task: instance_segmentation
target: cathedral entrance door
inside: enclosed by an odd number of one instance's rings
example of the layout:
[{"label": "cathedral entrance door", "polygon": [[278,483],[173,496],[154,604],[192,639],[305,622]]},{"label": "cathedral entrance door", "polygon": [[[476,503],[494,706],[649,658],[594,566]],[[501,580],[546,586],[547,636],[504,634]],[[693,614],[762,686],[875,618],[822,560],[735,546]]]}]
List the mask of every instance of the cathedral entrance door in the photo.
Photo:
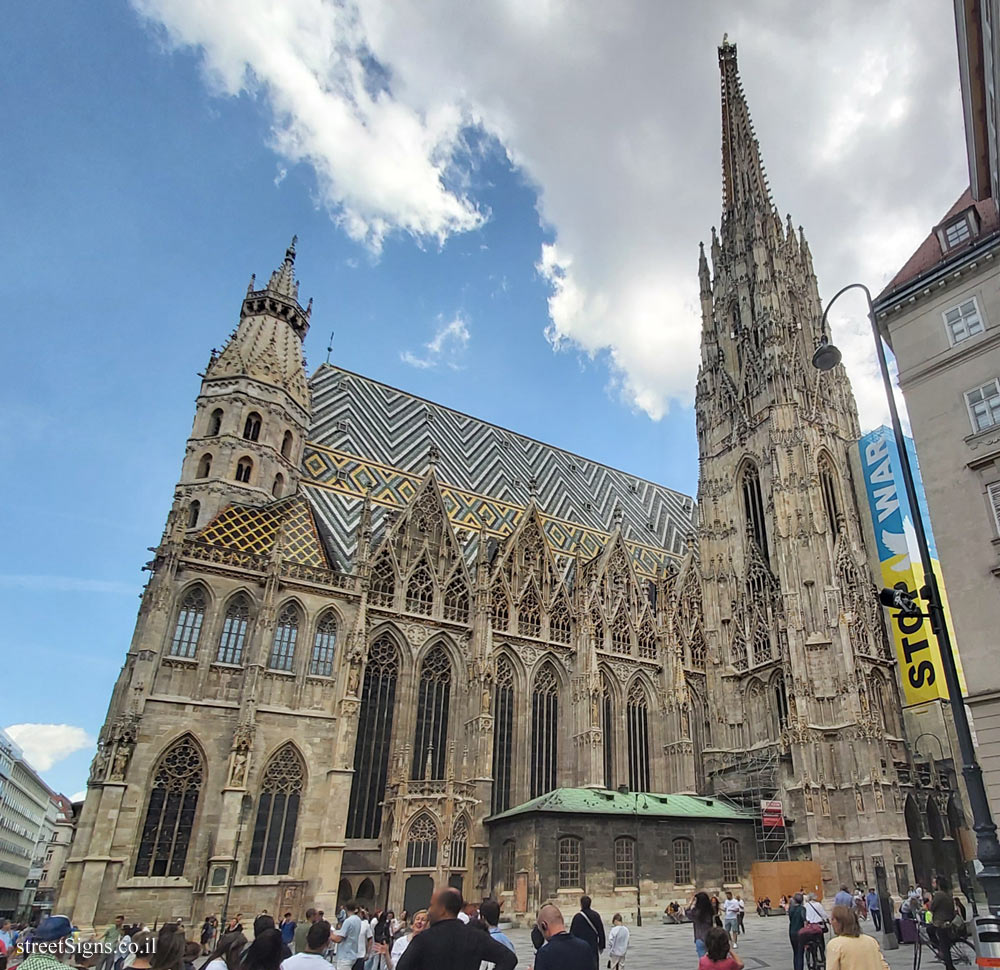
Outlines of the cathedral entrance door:
[{"label": "cathedral entrance door", "polygon": [[405,884],[403,907],[409,915],[420,909],[424,909],[428,906],[434,886],[434,882],[430,875],[424,874],[416,874],[408,877]]}]

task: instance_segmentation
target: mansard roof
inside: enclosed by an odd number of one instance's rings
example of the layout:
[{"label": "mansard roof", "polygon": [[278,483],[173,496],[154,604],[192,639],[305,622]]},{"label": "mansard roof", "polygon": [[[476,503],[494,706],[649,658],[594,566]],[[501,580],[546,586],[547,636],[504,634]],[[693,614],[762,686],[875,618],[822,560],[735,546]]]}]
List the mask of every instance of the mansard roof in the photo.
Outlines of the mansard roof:
[{"label": "mansard roof", "polygon": [[678,492],[334,366],[322,365],[311,378],[313,422],[303,456],[303,485],[320,523],[336,539],[339,560],[354,559],[363,496],[371,490],[374,534],[384,533],[385,513],[402,513],[418,490],[430,464],[434,467],[447,513],[469,558],[481,527],[491,536],[503,539],[515,531],[532,499],[537,503],[550,546],[555,554],[593,558],[603,549],[614,530],[616,505],[620,508],[622,532],[638,572],[648,576],[684,551],[684,538],[691,530],[694,500]]},{"label": "mansard roof", "polygon": [[653,817],[672,817],[694,819],[720,819],[751,822],[753,815],[719,799],[680,794],[672,794],[619,792],[607,789],[579,788],[559,788],[487,819],[486,822],[495,822],[522,815],[541,813],[613,815]]}]

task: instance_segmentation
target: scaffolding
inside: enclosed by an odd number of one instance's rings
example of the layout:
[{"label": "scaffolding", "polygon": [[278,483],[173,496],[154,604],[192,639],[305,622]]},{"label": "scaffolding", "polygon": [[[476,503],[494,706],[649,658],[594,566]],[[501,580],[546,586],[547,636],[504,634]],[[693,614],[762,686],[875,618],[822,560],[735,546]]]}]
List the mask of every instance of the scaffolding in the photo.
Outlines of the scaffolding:
[{"label": "scaffolding", "polygon": [[758,862],[789,861],[788,835],[783,816],[764,810],[768,803],[776,802],[779,791],[780,755],[776,745],[757,750],[730,754],[723,769],[715,777],[717,795],[753,816]]}]

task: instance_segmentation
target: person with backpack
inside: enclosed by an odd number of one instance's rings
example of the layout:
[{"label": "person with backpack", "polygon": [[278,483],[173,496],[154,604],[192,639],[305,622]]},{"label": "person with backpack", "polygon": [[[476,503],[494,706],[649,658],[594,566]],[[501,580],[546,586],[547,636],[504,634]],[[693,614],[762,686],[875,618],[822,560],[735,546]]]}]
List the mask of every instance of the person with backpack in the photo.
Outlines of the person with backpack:
[{"label": "person with backpack", "polygon": [[598,966],[601,952],[606,948],[606,939],[604,926],[600,916],[592,907],[592,898],[585,894],[580,901],[581,910],[572,919],[570,930],[571,935],[584,941],[590,946],[594,956],[594,964],[595,970]]}]

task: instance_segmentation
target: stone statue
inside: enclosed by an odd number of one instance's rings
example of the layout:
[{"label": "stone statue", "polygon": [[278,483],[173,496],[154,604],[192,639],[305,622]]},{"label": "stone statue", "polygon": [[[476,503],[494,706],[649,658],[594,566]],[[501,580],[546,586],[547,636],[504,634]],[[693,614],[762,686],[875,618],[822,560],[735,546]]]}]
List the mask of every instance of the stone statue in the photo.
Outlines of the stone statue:
[{"label": "stone statue", "polygon": [[807,785],[804,790],[805,809],[807,813],[812,814],[815,810],[814,799],[811,785]]},{"label": "stone statue", "polygon": [[481,712],[484,714],[490,714],[491,701],[489,688],[484,685],[481,696]]},{"label": "stone statue", "polygon": [[863,814],[865,810],[864,806],[863,795],[862,791],[860,789],[856,789],[855,795],[856,799],[856,808],[858,813]]},{"label": "stone statue", "polygon": [[107,751],[101,746],[97,752],[93,760],[91,770],[91,780],[95,782],[99,782],[104,780],[107,772],[109,757]]},{"label": "stone statue", "polygon": [[477,850],[475,861],[475,872],[476,886],[478,890],[485,892],[488,886],[489,872],[489,861],[485,850]]},{"label": "stone statue", "polygon": [[112,765],[110,779],[114,781],[124,782],[130,755],[130,751],[127,747],[119,746],[115,753]]},{"label": "stone statue", "polygon": [[234,753],[233,758],[229,786],[235,788],[240,788],[244,786],[247,770],[248,756],[245,750],[239,750]]},{"label": "stone statue", "polygon": [[830,804],[829,793],[825,787],[821,789],[821,799],[820,797],[822,813],[825,817],[830,815]]},{"label": "stone statue", "polygon": [[876,811],[883,812],[885,811],[885,803],[884,794],[881,786],[876,785],[874,789],[874,796]]},{"label": "stone statue", "polygon": [[348,695],[356,697],[359,685],[360,677],[360,667],[356,664],[352,663],[349,672],[347,690]]}]

